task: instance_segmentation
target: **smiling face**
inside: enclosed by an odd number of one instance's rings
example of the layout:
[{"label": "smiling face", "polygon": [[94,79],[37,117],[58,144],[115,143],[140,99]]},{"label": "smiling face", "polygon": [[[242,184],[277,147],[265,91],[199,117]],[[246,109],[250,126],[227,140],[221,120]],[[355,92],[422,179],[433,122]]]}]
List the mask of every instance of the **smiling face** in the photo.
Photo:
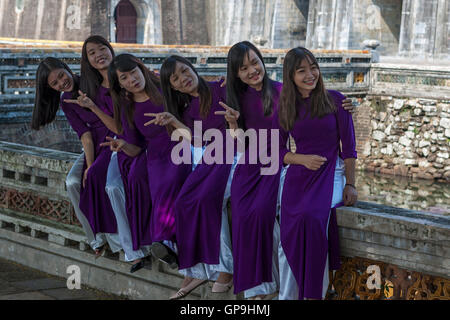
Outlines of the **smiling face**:
[{"label": "smiling face", "polygon": [[187,65],[178,61],[176,62],[175,71],[171,75],[169,79],[171,85],[173,89],[183,93],[186,93],[194,96],[198,95],[198,78],[194,71]]},{"label": "smiling face", "polygon": [[101,70],[107,69],[112,60],[112,54],[109,48],[105,45],[99,43],[89,42],[86,45],[86,49],[88,60],[91,66],[96,69]]},{"label": "smiling face", "polygon": [[261,60],[258,56],[253,50],[249,50],[247,55],[244,56],[243,64],[238,71],[238,78],[244,83],[257,90],[261,90],[263,85],[263,80],[265,73],[264,66]]},{"label": "smiling face", "polygon": [[319,78],[320,72],[318,65],[315,63],[307,56],[306,58],[302,60],[300,64],[296,69],[293,75],[293,81],[297,88],[297,90],[301,93],[303,97],[308,97],[310,93],[316,86]]},{"label": "smiling face", "polygon": [[58,68],[60,69],[55,69],[50,72],[48,76],[47,81],[48,85],[53,89],[60,92],[70,92],[73,90],[74,82],[72,76],[67,70],[63,68]]},{"label": "smiling face", "polygon": [[137,66],[131,70],[126,72],[122,72],[118,70],[116,71],[120,85],[126,90],[131,93],[135,94],[142,93],[145,88],[145,79],[143,74],[140,68]]}]

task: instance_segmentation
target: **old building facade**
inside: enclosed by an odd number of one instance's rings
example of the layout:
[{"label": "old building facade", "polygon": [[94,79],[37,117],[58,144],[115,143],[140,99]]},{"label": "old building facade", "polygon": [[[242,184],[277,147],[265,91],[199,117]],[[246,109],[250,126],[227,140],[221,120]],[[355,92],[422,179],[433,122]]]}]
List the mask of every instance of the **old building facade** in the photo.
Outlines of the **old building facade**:
[{"label": "old building facade", "polygon": [[372,39],[381,42],[378,50],[381,55],[432,58],[442,60],[450,58],[450,1],[446,0],[229,0],[24,0],[1,0],[0,5],[0,37],[57,40],[75,40],[82,41],[91,34],[99,34],[114,42],[127,42],[147,44],[194,44],[218,46],[229,45],[242,40],[250,40],[263,47],[274,48],[286,48],[301,45],[314,49],[362,49],[364,40]]}]

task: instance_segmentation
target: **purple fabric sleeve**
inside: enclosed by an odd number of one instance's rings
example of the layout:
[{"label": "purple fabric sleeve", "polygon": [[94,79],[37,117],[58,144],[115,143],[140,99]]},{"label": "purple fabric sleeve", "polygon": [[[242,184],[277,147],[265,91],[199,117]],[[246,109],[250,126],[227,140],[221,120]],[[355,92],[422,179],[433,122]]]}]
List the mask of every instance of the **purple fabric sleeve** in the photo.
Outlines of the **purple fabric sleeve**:
[{"label": "purple fabric sleeve", "polygon": [[346,99],[342,94],[336,91],[330,91],[331,94],[335,102],[337,109],[336,115],[339,134],[342,146],[341,154],[340,155],[342,159],[353,158],[357,158],[355,134],[352,116],[350,112],[346,111],[342,106],[342,100]]},{"label": "purple fabric sleeve", "polygon": [[145,146],[145,141],[144,137],[140,134],[136,128],[130,126],[127,119],[123,115],[122,120],[123,133],[118,137],[124,139],[127,143],[135,145],[139,147],[144,148]]},{"label": "purple fabric sleeve", "polygon": [[291,151],[288,149],[287,144],[289,136],[289,133],[282,128],[279,122],[278,112],[274,115],[272,123],[272,129],[278,129],[279,131],[279,158],[280,162],[283,166],[287,166],[284,162],[284,158],[287,153]]},{"label": "purple fabric sleeve", "polygon": [[63,111],[69,123],[80,139],[85,132],[90,131],[89,127],[86,124],[78,115],[75,111],[74,108],[78,107],[77,105],[66,103],[65,104],[64,99],[70,99],[70,96],[69,96],[65,94],[61,97],[61,108]]}]

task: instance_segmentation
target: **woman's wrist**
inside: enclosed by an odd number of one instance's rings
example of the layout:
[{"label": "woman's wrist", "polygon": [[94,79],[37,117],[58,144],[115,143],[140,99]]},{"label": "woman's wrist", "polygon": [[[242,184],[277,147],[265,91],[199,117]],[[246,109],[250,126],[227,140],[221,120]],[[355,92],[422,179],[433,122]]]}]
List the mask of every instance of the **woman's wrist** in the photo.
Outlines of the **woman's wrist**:
[{"label": "woman's wrist", "polygon": [[295,163],[298,165],[304,165],[304,155],[302,154],[293,153],[295,156],[295,161],[296,159]]},{"label": "woman's wrist", "polygon": [[356,191],[356,189],[355,185],[350,183],[346,183],[345,186],[349,186],[355,189]]}]

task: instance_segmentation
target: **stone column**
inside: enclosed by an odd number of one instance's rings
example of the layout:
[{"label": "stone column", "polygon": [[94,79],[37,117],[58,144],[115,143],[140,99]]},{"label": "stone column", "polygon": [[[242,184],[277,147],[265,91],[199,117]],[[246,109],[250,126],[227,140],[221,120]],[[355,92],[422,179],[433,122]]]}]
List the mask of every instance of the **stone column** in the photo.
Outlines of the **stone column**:
[{"label": "stone column", "polygon": [[212,41],[211,45],[232,45],[239,41],[248,40],[260,47],[272,47],[272,40],[275,12],[278,7],[279,0],[268,0],[264,1],[258,0],[249,0],[245,1],[239,0],[215,0],[210,3],[209,9],[214,20],[212,23],[214,27],[213,33],[211,37]]},{"label": "stone column", "polygon": [[313,49],[349,49],[350,32],[352,20],[353,0],[313,0],[309,2],[308,23],[306,41],[306,47]]},{"label": "stone column", "polygon": [[162,28],[162,36],[164,44],[183,44],[182,40],[183,36],[182,31],[180,27],[180,13],[179,0],[166,0],[161,2],[161,6]]},{"label": "stone column", "polygon": [[450,44],[448,38],[449,34],[450,12],[450,4],[445,0],[403,0],[401,27],[399,49],[399,55],[404,56],[435,58],[449,58]]},{"label": "stone column", "polygon": [[450,59],[450,1],[446,0],[439,0],[438,4],[437,21],[437,26],[435,44],[435,49],[434,56],[439,59],[446,60]]},{"label": "stone column", "polygon": [[[91,5],[90,9],[90,13],[91,33],[89,34],[96,35],[100,35],[107,39],[108,39],[110,34],[109,30],[110,26],[109,21],[109,1],[105,0],[101,0],[99,1],[95,1],[89,4]],[[85,36],[86,39],[89,36]]]},{"label": "stone column", "polygon": [[332,49],[336,50],[355,49],[364,49],[363,42],[370,39],[380,41],[380,46],[377,50],[384,55],[396,55],[398,51],[398,41],[400,25],[401,4],[401,0],[314,0],[309,2],[308,25],[306,41],[306,47],[314,49]]},{"label": "stone column", "polygon": [[309,1],[305,0],[277,0],[275,4],[275,9],[272,30],[272,43],[271,48],[292,48],[298,46],[305,46],[306,36]]}]

